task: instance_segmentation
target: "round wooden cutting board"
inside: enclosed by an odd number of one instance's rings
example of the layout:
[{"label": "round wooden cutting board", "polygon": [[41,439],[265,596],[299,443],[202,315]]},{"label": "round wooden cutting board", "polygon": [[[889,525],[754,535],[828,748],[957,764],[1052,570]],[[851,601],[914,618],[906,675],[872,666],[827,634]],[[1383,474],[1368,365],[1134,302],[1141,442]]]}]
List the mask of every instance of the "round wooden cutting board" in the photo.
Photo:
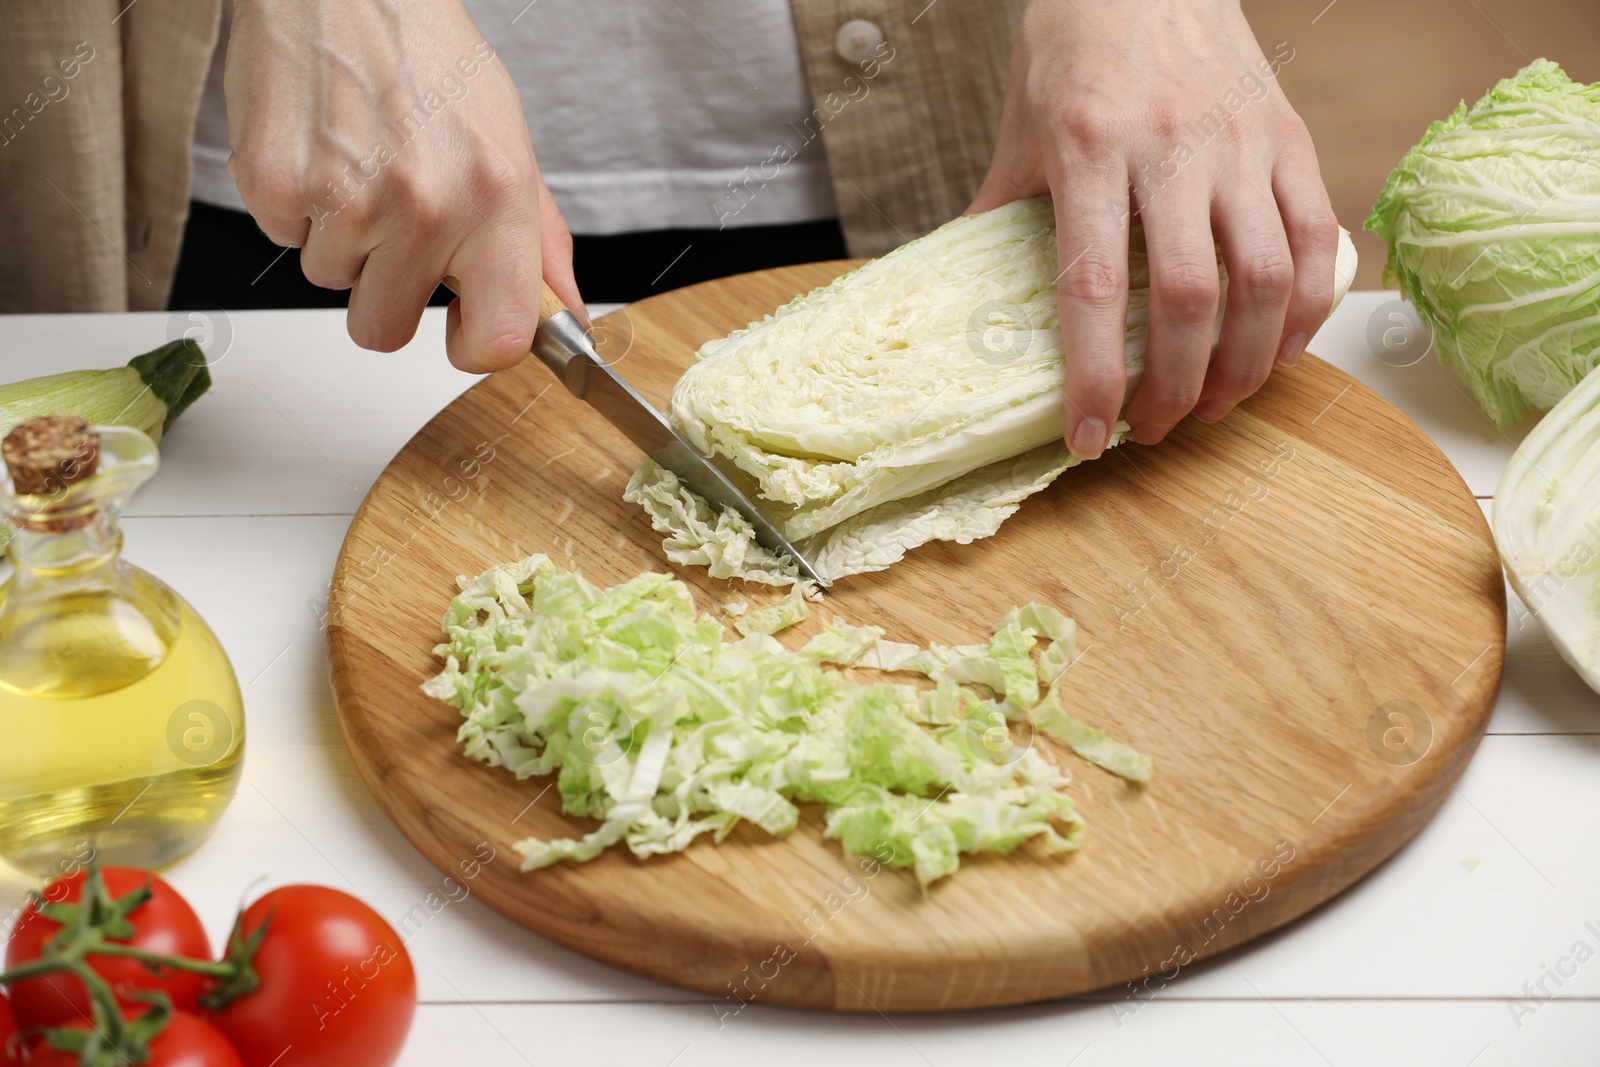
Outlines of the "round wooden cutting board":
[{"label": "round wooden cutting board", "polygon": [[[972,857],[925,893],[911,874],[843,855],[811,809],[784,841],[744,825],[719,846],[702,839],[682,854],[640,862],[619,848],[589,863],[521,873],[511,845],[520,838],[574,836],[596,824],[563,816],[552,784],[467,761],[455,742],[459,712],[420,693],[456,576],[539,551],[605,586],[668,564],[644,514],[620,499],[639,456],[625,439],[564,391],[535,359],[486,379],[445,408],[392,460],[352,522],[334,577],[328,625],[332,679],[343,734],[362,775],[389,816],[435,866],[458,877],[489,854],[472,888],[496,910],[562,945],[642,975],[708,992],[727,1013],[749,1002],[872,1011],[960,1009],[1034,1001],[1140,980],[1152,991],[1196,960],[1251,939],[1313,909],[1373,869],[1421,827],[1462,771],[1485,727],[1501,677],[1506,614],[1500,568],[1480,509],[1444,455],[1399,413],[1340,371],[1308,356],[1215,426],[1187,420],[1159,447],[1126,446],[1069,472],[1025,504],[995,537],[965,546],[930,544],[887,572],[842,579],[807,623],[783,636],[793,645],[834,614],[911,642],[979,642],[1009,607],[1038,599],[1077,618],[1080,654],[1065,678],[1069,711],[1154,757],[1154,779],[1137,787],[1050,748],[1089,827],[1078,853]],[[659,405],[696,349],[836,276],[851,264],[823,263],[740,276],[651,297],[600,322],[601,352]],[[680,572],[707,611],[732,598],[764,604],[775,591],[718,582],[696,567]]]}]

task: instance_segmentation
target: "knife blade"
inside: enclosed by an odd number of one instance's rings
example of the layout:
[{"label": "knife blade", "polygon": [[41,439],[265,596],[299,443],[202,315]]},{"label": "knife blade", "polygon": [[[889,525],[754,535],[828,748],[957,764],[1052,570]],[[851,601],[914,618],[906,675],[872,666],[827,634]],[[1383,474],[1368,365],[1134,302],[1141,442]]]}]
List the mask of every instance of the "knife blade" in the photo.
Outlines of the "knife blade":
[{"label": "knife blade", "polygon": [[770,515],[727,473],[691,443],[596,352],[591,337],[546,284],[542,294],[538,328],[531,350],[576,398],[583,400],[659,465],[675,474],[683,485],[719,510],[730,507],[750,521],[757,542],[774,553],[794,559],[800,576],[825,587],[830,584],[784,533],[778,521]]}]

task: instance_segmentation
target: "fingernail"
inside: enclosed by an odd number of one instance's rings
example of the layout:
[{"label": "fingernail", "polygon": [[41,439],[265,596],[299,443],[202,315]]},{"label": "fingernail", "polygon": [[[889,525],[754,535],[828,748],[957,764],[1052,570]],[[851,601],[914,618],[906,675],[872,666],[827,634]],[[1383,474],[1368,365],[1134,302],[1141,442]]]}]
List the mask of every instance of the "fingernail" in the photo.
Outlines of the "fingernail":
[{"label": "fingernail", "polygon": [[1173,427],[1169,424],[1143,424],[1133,427],[1131,435],[1137,443],[1144,445],[1153,445],[1161,442]]},{"label": "fingernail", "polygon": [[1194,416],[1201,422],[1210,423],[1220,420],[1229,412],[1228,404],[1219,400],[1211,400],[1202,403],[1194,409]]},{"label": "fingernail", "polygon": [[1071,451],[1079,458],[1086,460],[1098,458],[1106,448],[1107,432],[1105,423],[1100,419],[1091,417],[1081,420],[1074,431],[1070,444]]},{"label": "fingernail", "polygon": [[1284,339],[1276,360],[1277,364],[1282,367],[1292,367],[1297,363],[1305,348],[1308,338],[1304,333],[1295,333]]}]

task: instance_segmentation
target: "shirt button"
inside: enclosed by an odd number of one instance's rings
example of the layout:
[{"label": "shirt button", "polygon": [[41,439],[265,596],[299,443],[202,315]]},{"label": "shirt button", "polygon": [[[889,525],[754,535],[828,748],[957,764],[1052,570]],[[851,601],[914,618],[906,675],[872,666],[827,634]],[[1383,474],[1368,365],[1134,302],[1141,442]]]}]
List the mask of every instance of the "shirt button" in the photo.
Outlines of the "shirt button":
[{"label": "shirt button", "polygon": [[836,49],[841,58],[854,65],[859,65],[873,58],[885,39],[882,29],[877,24],[867,20],[853,19],[840,26],[836,36]]}]

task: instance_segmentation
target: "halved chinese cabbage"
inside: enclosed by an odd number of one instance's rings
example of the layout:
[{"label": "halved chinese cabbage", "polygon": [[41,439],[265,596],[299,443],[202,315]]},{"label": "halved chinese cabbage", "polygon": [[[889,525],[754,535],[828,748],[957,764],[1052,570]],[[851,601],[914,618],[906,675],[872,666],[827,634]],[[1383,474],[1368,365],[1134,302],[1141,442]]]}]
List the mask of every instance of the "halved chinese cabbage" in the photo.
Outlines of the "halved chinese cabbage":
[{"label": "halved chinese cabbage", "polygon": [[[739,468],[826,578],[883,569],[930,540],[970,541],[993,534],[1024,500],[1078,461],[1062,444],[1062,344],[1056,308],[1057,254],[1052,204],[1038,197],[958,219],[792,302],[756,324],[704,345],[672,393],[668,417],[698,448]],[[674,562],[709,565],[714,575],[780,583],[792,580],[792,566],[757,546],[740,516],[715,514],[648,460],[631,480],[626,498],[647,508]],[[1125,346],[1130,394],[1141,378],[1148,320],[1149,272],[1142,231],[1131,231],[1130,292]],[[1335,286],[1341,298],[1354,273],[1354,250],[1342,230]],[[1128,428],[1118,422],[1113,445]]]},{"label": "halved chinese cabbage", "polygon": [[1565,659],[1593,689],[1600,692],[1600,370],[1598,366],[1552,407],[1520,445],[1503,474],[1495,492],[1492,521],[1496,543],[1510,583]]}]

